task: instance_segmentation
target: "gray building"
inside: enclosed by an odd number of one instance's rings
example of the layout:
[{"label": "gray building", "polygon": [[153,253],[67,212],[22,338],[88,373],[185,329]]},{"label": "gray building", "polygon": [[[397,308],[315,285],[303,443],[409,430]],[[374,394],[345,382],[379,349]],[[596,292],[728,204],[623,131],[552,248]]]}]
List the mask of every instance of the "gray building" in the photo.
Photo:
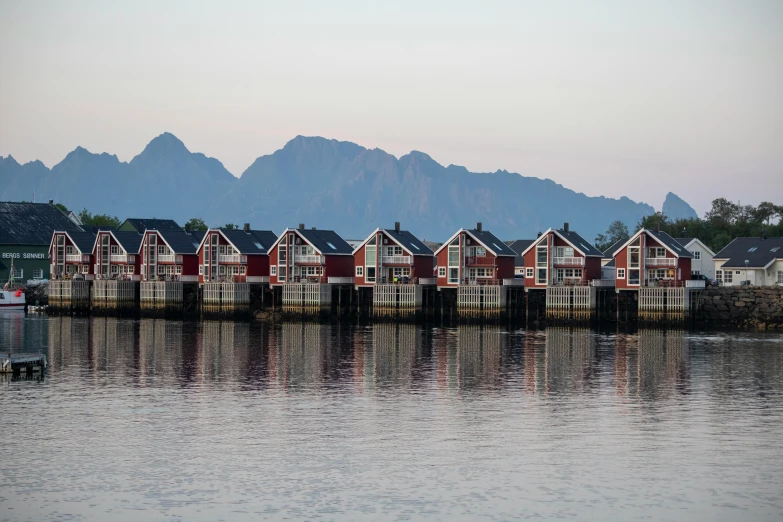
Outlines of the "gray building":
[{"label": "gray building", "polygon": [[15,273],[15,279],[23,281],[50,278],[49,248],[54,230],[73,232],[80,232],[84,230],[50,202],[46,203],[32,203],[0,202],[0,282],[8,281],[10,268],[13,261]]}]

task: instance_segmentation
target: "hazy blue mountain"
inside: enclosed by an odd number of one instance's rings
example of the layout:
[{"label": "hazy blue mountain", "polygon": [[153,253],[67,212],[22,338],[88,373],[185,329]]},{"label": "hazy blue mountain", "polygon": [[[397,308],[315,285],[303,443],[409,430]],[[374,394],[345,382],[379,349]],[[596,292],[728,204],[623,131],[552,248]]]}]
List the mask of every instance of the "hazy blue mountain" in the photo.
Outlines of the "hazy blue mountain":
[{"label": "hazy blue mountain", "polygon": [[671,220],[686,219],[694,219],[698,218],[698,214],[696,212],[689,204],[670,191],[666,196],[662,209],[663,214]]},{"label": "hazy blue mountain", "polygon": [[[5,200],[31,200],[33,188],[39,201],[53,199],[73,209],[87,208],[94,213],[108,213],[118,216],[172,218],[182,222],[192,217],[202,217],[211,225],[249,222],[255,227],[278,231],[299,224],[335,229],[346,238],[362,238],[378,226],[391,227],[396,220],[426,240],[444,240],[461,227],[473,227],[478,220],[503,239],[534,237],[537,232],[567,222],[589,240],[618,218],[633,228],[641,217],[655,212],[652,206],[625,198],[589,197],[551,181],[507,172],[473,173],[459,166],[444,167],[422,152],[415,151],[397,158],[379,149],[367,149],[356,144],[321,138],[298,136],[272,154],[259,157],[237,180],[218,160],[191,151],[172,134],[165,133],[153,139],[141,153],[126,164],[110,154],[94,154],[79,147],[49,171],[40,161],[21,165],[12,158],[0,158],[0,197]],[[692,211],[686,203],[670,193],[667,202],[675,200]]]}]

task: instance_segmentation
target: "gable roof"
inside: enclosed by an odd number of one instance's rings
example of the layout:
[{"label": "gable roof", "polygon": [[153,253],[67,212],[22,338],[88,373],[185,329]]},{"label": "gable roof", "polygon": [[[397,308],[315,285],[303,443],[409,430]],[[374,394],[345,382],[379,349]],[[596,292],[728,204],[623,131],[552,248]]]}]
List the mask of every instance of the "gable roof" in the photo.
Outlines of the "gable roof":
[{"label": "gable roof", "polygon": [[304,240],[323,255],[353,255],[353,248],[334,231],[328,230],[299,229],[287,228],[276,240],[272,246],[273,247],[279,243],[288,233],[294,232],[301,236]]},{"label": "gable roof", "polygon": [[614,252],[620,248],[628,239],[621,239],[614,243],[603,252],[603,258],[606,259],[613,258]]},{"label": "gable roof", "polygon": [[515,267],[524,267],[524,257],[522,254],[535,240],[522,239],[513,241],[508,246],[517,253],[515,260]]},{"label": "gable roof", "polygon": [[120,226],[121,229],[127,224],[133,227],[137,232],[142,233],[146,230],[156,230],[160,231],[171,230],[181,230],[181,227],[173,220],[167,219],[145,218],[127,218]]},{"label": "gable roof", "polygon": [[59,230],[55,232],[65,232],[74,245],[79,249],[82,254],[92,254],[96,236],[95,232],[89,231],[90,232],[82,231],[75,232],[59,231]]},{"label": "gable roof", "polygon": [[[163,231],[157,230],[147,230],[150,232],[155,232],[162,237],[164,241],[171,249],[176,254],[196,254],[200,244],[206,232],[204,231],[195,231],[187,232],[181,229],[175,230],[167,230]],[[140,244],[139,251],[142,248]]]},{"label": "gable roof", "polygon": [[586,257],[599,257],[603,258],[603,253],[590,243],[583,238],[577,233],[569,230],[568,232],[562,229],[552,229],[550,228],[533,241],[528,247],[524,249],[521,255],[526,254],[532,247],[536,245],[551,232],[555,234],[572,246],[576,250]]},{"label": "gable roof", "polygon": [[[118,244],[128,253],[136,253],[140,251],[144,235],[133,231],[120,231],[112,229],[101,229],[100,232],[110,232]],[[97,245],[98,237],[97,232],[94,236],[94,240],[92,248],[93,252]]]},{"label": "gable roof", "polygon": [[74,223],[61,211],[56,207],[47,203],[32,203],[0,202],[0,244],[11,245],[31,245],[50,246],[54,230],[70,232],[81,232],[83,229]]},{"label": "gable roof", "polygon": [[712,256],[714,257],[715,253],[705,244],[701,240],[697,238],[675,238],[675,240],[687,249],[693,242],[696,242]]},{"label": "gable roof", "polygon": [[402,230],[398,231],[394,229],[386,229],[376,228],[367,238],[356,245],[353,251],[354,254],[357,251],[374,237],[379,232],[383,232],[396,243],[406,251],[413,256],[420,255],[425,255],[430,256],[434,255],[432,250],[409,231]]},{"label": "gable roof", "polygon": [[488,250],[495,256],[517,256],[517,253],[513,250],[504,242],[500,240],[490,232],[484,230],[480,231],[476,229],[460,229],[437,249],[435,255],[449,245],[460,233],[464,232],[470,236]]},{"label": "gable roof", "polygon": [[211,229],[205,232],[199,244],[199,250],[203,246],[210,232],[219,232],[239,253],[248,255],[259,254],[263,255],[268,254],[269,250],[279,237],[271,231],[258,230],[230,229],[218,228],[220,229]]},{"label": "gable roof", "polygon": [[676,240],[667,233],[663,231],[642,228],[634,234],[625,242],[612,253],[613,258],[621,250],[626,247],[644,232],[651,236],[673,254],[679,258],[692,258],[691,254]]},{"label": "gable roof", "polygon": [[741,238],[736,238],[714,256],[715,259],[727,259],[720,268],[746,268],[745,260],[749,260],[748,268],[766,268],[777,259],[783,259],[783,237],[769,237],[765,239],[758,237],[745,237]]}]

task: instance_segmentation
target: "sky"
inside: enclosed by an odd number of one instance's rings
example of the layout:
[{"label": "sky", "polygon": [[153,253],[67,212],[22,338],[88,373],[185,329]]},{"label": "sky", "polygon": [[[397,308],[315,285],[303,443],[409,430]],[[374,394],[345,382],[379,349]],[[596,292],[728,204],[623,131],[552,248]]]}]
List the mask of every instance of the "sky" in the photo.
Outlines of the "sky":
[{"label": "sky", "polygon": [[505,170],[552,180],[587,195],[624,196],[660,207],[667,192],[674,191],[702,213],[717,196],[752,205],[767,199],[783,205],[783,2],[778,0],[578,1],[318,1],[133,2],[0,0],[0,155],[13,155],[20,163],[40,159],[50,168],[77,146],[131,160],[154,137],[168,130],[193,150],[218,158],[237,177],[259,156],[272,153],[296,135],[322,136],[380,148],[399,157],[413,150],[425,152],[444,165],[457,164],[479,172]]}]

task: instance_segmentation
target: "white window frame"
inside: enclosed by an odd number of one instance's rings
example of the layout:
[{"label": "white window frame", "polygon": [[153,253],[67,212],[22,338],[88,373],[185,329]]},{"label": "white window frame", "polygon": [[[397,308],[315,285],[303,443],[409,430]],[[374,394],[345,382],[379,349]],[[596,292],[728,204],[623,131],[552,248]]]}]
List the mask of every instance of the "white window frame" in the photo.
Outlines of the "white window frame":
[{"label": "white window frame", "polygon": [[32,279],[36,280],[37,279],[43,279],[43,269],[37,268],[32,270]]},{"label": "white window frame", "polygon": [[445,278],[446,276],[446,267],[440,266],[442,267],[438,267],[438,277],[441,278]]},{"label": "white window frame", "polygon": [[115,275],[118,274],[119,274],[119,265],[115,264],[112,264],[111,267],[111,274]]},{"label": "white window frame", "polygon": [[202,276],[204,275],[204,265],[199,265],[199,275]]},{"label": "white window frame", "polygon": [[535,273],[534,268],[530,267],[526,267],[525,270],[525,278],[531,279],[534,278]]},{"label": "white window frame", "polygon": [[175,272],[177,275],[181,275],[182,273],[182,265],[176,265]]},{"label": "white window frame", "polygon": [[119,255],[119,246],[117,245],[111,245],[110,250],[111,255]]},{"label": "white window frame", "polygon": [[693,253],[692,251],[693,257],[696,260],[700,260],[701,258],[701,252],[699,251],[694,251]]},{"label": "white window frame", "polygon": [[84,274],[88,274],[89,272],[89,265],[83,265],[82,268],[82,273]]},{"label": "white window frame", "polygon": [[270,275],[272,276],[276,276],[277,274],[277,265],[271,265],[270,268]]},{"label": "white window frame", "polygon": [[23,269],[18,267],[14,267],[14,279],[19,279],[20,281],[23,277]]},{"label": "white window frame", "polygon": [[618,268],[617,271],[617,279],[625,279],[626,275],[626,269],[624,268]]},{"label": "white window frame", "polygon": [[356,274],[354,274],[358,277],[363,277],[363,266],[356,266]]},{"label": "white window frame", "polygon": [[776,280],[777,284],[783,284],[783,270],[778,270],[777,273],[777,278]]}]

